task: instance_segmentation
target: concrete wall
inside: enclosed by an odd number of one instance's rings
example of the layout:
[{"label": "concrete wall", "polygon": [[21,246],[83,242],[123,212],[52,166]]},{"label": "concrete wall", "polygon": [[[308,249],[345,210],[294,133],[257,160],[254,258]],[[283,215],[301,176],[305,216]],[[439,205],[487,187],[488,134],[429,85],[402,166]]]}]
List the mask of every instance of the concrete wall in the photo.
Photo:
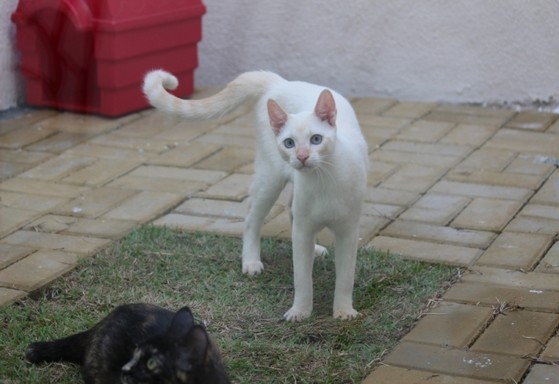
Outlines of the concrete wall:
[{"label": "concrete wall", "polygon": [[[200,66],[196,73],[196,86],[219,85],[231,80],[236,74],[247,70],[262,69],[273,70],[290,79],[300,79],[331,86],[348,95],[373,95],[415,100],[462,102],[521,101],[559,97],[559,2],[554,0],[428,0],[424,1],[404,0],[316,0],[294,1],[260,0],[205,0],[208,10],[203,20],[204,38],[199,46]],[[13,65],[13,31],[8,19],[17,0],[0,0],[0,110],[12,106],[17,98]]]},{"label": "concrete wall", "polygon": [[17,54],[15,48],[15,29],[10,20],[10,16],[17,6],[18,0],[0,0],[0,110],[3,110],[15,107],[22,98],[22,93],[19,76],[17,74],[16,68]]}]

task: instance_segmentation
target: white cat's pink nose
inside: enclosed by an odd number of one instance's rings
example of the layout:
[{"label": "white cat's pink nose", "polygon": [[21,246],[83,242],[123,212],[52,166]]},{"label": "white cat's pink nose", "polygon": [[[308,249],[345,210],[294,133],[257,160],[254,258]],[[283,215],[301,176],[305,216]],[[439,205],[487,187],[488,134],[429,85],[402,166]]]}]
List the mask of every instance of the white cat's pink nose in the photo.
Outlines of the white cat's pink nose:
[{"label": "white cat's pink nose", "polygon": [[301,154],[297,155],[297,159],[304,165],[308,158],[309,158],[309,154],[307,153],[303,153],[305,154]]}]

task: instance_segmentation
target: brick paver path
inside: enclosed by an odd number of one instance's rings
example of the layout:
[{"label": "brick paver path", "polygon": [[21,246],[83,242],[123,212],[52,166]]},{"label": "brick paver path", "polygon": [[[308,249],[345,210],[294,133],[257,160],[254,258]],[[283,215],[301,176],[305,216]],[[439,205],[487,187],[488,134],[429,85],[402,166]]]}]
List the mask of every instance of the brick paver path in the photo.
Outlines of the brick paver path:
[{"label": "brick paver path", "polygon": [[[369,98],[353,100],[370,147],[371,169],[361,228],[361,244],[405,255],[410,258],[465,267],[461,280],[447,291],[440,304],[431,310],[366,379],[366,383],[478,384],[499,382],[534,384],[559,382],[559,278],[559,245],[556,241],[559,228],[559,116],[550,113],[526,112]],[[141,223],[150,223],[240,236],[247,207],[248,186],[251,179],[255,140],[250,113],[242,111],[219,122],[188,124],[150,110],[113,120],[44,110],[32,110],[0,121],[0,305],[11,303],[69,271],[82,258],[90,256]],[[285,207],[289,199],[285,193],[271,212],[263,232],[269,236],[289,237],[289,218]],[[326,243],[333,241],[327,233],[321,233],[320,240]]]}]

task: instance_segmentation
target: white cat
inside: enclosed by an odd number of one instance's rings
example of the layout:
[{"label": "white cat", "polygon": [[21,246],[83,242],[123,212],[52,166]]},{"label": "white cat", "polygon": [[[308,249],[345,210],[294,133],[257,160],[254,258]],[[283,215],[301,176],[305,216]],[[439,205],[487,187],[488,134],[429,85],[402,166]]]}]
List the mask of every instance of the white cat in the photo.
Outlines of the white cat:
[{"label": "white cat", "polygon": [[180,115],[190,120],[201,120],[220,117],[248,101],[256,102],[258,144],[256,149],[255,174],[251,190],[251,205],[246,219],[243,239],[242,272],[252,275],[261,273],[264,269],[260,256],[261,229],[267,215],[287,182],[293,183],[293,196],[291,205],[294,282],[294,304],[283,316],[287,321],[300,321],[310,316],[313,305],[313,292],[312,273],[314,256],[325,253],[325,248],[314,244],[318,232],[326,227],[334,232],[336,245],[335,263],[336,275],[333,314],[334,318],[349,319],[359,314],[353,308],[352,297],[358,241],[358,225],[367,182],[368,150],[353,109],[348,101],[336,92],[309,83],[288,81],[271,72],[248,72],[240,75],[216,95],[200,100],[182,100],[165,91],[175,89],[178,83],[175,77],[164,71],[156,70],[147,74],[144,80],[143,90],[152,105],[163,111]]}]

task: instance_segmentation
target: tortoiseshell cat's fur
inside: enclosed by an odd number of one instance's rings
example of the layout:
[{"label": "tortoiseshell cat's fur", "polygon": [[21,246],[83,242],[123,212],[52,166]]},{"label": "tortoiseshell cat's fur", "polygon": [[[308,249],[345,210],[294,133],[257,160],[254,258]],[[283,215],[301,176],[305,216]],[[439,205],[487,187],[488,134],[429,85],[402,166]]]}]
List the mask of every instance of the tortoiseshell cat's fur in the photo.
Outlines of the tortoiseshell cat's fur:
[{"label": "tortoiseshell cat's fur", "polygon": [[26,352],[26,359],[33,363],[62,361],[75,363],[82,366],[82,374],[86,384],[134,384],[138,383],[183,384],[229,383],[220,355],[203,326],[195,324],[191,311],[186,307],[174,312],[155,306],[146,304],[126,304],[118,307],[89,330],[53,341],[31,343]]}]

